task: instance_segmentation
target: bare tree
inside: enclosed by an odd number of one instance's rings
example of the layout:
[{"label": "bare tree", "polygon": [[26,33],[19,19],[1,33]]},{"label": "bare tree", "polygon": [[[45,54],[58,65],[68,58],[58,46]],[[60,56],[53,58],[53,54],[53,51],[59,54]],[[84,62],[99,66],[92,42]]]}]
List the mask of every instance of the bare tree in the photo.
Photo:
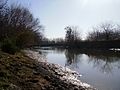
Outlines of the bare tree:
[{"label": "bare tree", "polygon": [[119,30],[117,26],[117,25],[110,23],[103,23],[95,27],[93,27],[93,31],[89,33],[88,34],[87,39],[91,41],[98,41],[111,40],[117,40],[120,35],[119,34],[120,31]]},{"label": "bare tree", "polygon": [[6,5],[8,0],[0,0],[0,9],[3,9],[5,5]]},{"label": "bare tree", "polygon": [[116,30],[115,25],[110,23],[104,23],[100,25],[100,27],[101,31],[105,34],[104,35],[105,40],[112,40],[114,37],[113,38],[114,30]]},{"label": "bare tree", "polygon": [[[93,31],[88,33],[87,40],[90,41],[100,41],[102,39],[100,33],[101,35],[100,31],[95,30]],[[93,29],[94,29],[94,28],[93,27]]]},{"label": "bare tree", "polygon": [[12,5],[11,7],[7,7],[7,9],[3,10],[5,11],[1,13],[0,26],[1,27],[0,32],[0,41],[6,38],[10,38],[10,39],[15,41],[17,45],[22,47],[27,46],[34,45],[32,44],[37,44],[40,40],[41,38],[42,40],[42,33],[43,27],[44,26],[40,25],[40,23],[38,19],[33,17],[33,16],[29,10],[29,9],[26,8],[19,5]]},{"label": "bare tree", "polygon": [[78,32],[78,27],[74,26],[69,26],[65,28],[66,32],[66,34],[65,38],[66,42],[70,44],[71,43],[72,44],[74,42],[81,40],[81,39]]}]

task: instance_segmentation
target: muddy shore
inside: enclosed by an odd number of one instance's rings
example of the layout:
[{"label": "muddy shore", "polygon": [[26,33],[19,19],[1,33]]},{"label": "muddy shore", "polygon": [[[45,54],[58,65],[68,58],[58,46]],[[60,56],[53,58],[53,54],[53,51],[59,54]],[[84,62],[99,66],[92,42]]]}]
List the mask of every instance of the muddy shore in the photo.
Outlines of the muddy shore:
[{"label": "muddy shore", "polygon": [[[25,51],[25,53],[18,53],[14,55],[7,54],[0,51],[0,90],[97,90],[95,89],[89,85],[85,83],[83,83],[79,80],[76,78],[80,76],[77,72],[73,71],[69,70],[71,69],[64,68],[58,65],[52,64],[49,63],[42,59],[41,56],[38,55],[36,51],[36,53]],[[24,54],[26,53],[26,55]],[[38,58],[40,59],[37,59]]]},{"label": "muddy shore", "polygon": [[[70,70],[69,68],[63,67],[57,64],[48,63],[46,59],[41,55],[40,56],[39,52],[29,50],[25,50],[27,51],[23,51],[27,54],[26,55],[33,59],[38,60],[39,66],[37,66],[41,68],[36,72],[43,71],[43,73],[45,73],[49,79],[52,79],[49,81],[52,81],[52,83],[56,83],[56,87],[58,84],[58,88],[60,85],[61,89],[56,89],[59,90],[96,90],[96,89],[89,85],[89,84],[81,82],[82,81],[78,80],[78,77],[83,76],[81,75],[75,71]],[[39,70],[41,69],[45,68],[44,69],[46,70]]]}]

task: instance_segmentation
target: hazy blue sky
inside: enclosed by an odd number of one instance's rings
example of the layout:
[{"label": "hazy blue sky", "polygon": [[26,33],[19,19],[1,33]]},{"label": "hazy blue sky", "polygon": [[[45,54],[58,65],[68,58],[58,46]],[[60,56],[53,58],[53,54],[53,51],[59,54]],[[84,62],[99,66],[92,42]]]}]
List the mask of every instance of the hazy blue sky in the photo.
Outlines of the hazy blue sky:
[{"label": "hazy blue sky", "polygon": [[78,31],[84,35],[81,36],[85,37],[86,33],[91,29],[91,27],[96,25],[102,22],[108,21],[112,21],[116,23],[120,23],[120,0],[9,0],[10,3],[14,3],[15,2],[20,3],[25,6],[30,8],[35,17],[39,18],[42,25],[43,24],[45,27],[45,34],[48,38],[63,37],[64,37],[65,33],[65,32],[64,28],[69,25],[74,25],[79,27],[81,29]]}]

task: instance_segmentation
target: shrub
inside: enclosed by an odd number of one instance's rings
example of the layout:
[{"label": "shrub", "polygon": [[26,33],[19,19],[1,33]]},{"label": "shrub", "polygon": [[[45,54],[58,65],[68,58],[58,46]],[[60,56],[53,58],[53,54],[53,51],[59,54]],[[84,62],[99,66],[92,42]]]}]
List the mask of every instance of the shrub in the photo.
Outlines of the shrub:
[{"label": "shrub", "polygon": [[11,41],[13,40],[7,39],[3,41],[1,45],[1,50],[4,52],[11,54],[15,54],[18,50],[18,49],[14,43]]}]

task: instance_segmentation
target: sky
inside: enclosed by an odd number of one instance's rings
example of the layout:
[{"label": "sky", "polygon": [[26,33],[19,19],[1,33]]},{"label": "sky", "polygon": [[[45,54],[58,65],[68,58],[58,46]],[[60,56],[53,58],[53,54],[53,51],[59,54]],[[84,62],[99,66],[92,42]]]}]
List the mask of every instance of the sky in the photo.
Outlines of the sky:
[{"label": "sky", "polygon": [[64,38],[65,36],[65,29],[63,29],[67,26],[77,26],[79,29],[79,31],[78,31],[83,39],[84,39],[88,32],[92,30],[91,28],[103,22],[112,22],[120,24],[120,0],[9,0],[9,3],[17,3],[29,8],[35,17],[40,19],[40,22],[43,26],[44,24],[45,29],[44,33],[46,37],[51,39],[56,38]]}]

